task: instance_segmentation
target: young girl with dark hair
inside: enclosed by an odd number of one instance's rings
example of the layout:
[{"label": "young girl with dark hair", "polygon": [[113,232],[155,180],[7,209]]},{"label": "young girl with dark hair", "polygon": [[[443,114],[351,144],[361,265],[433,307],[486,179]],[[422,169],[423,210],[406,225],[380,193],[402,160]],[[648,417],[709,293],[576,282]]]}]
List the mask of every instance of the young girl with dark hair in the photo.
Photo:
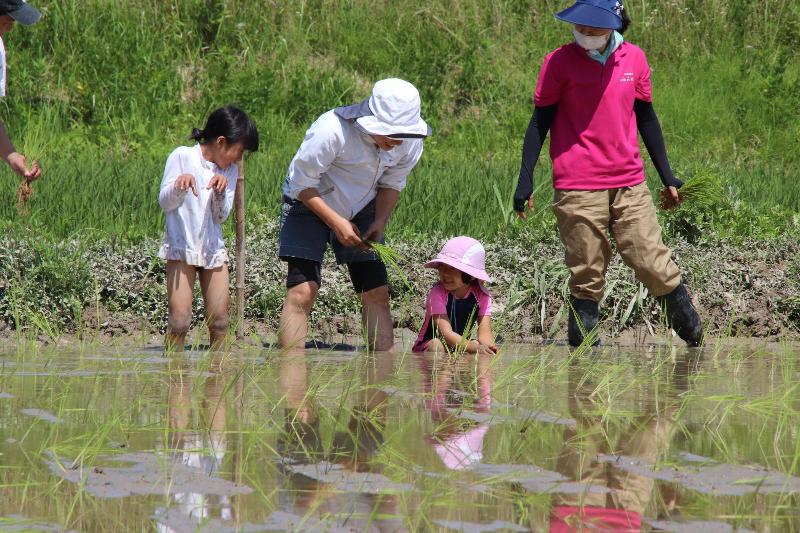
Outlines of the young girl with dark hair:
[{"label": "young girl with dark hair", "polygon": [[604,293],[606,272],[612,251],[607,234],[611,234],[623,259],[649,291],[665,306],[668,323],[688,345],[698,346],[702,338],[702,325],[669,249],[664,245],[651,194],[646,185],[637,132],[641,135],[659,176],[673,199],[679,201],[677,190],[683,183],[673,175],[668,161],[661,128],[652,105],[650,69],[643,51],[621,37],[631,22],[621,0],[578,0],[574,5],[556,14],[556,18],[573,25],[574,42],[564,45],[546,56],[540,71],[534,98],[535,109],[525,136],[518,186],[514,198],[514,209],[525,219],[525,206],[532,207],[533,171],[547,133],[551,132],[550,154],[553,161],[554,208],[570,274],[570,307],[567,338],[572,346],[580,345],[598,323],[598,304]]},{"label": "young girl with dark hair", "polygon": [[166,214],[166,230],[159,257],[167,261],[166,272],[169,318],[165,345],[167,349],[182,349],[191,323],[194,279],[199,276],[205,307],[211,347],[215,349],[223,345],[228,329],[229,282],[228,277],[228,256],[222,235],[221,225],[227,218],[232,208],[236,182],[239,177],[239,167],[244,151],[258,151],[259,136],[255,125],[245,112],[233,106],[227,106],[213,111],[202,130],[194,129],[190,138],[199,142],[191,147],[182,146],[175,149],[168,157],[160,189],[159,203]]},{"label": "young girl with dark hair", "polygon": [[460,236],[448,240],[435,258],[423,266],[438,270],[439,280],[431,289],[426,300],[426,311],[423,326],[411,351],[437,354],[454,353],[475,353],[493,356],[497,351],[491,325],[492,298],[483,285],[489,278],[485,270],[485,250],[479,241],[467,236]]}]

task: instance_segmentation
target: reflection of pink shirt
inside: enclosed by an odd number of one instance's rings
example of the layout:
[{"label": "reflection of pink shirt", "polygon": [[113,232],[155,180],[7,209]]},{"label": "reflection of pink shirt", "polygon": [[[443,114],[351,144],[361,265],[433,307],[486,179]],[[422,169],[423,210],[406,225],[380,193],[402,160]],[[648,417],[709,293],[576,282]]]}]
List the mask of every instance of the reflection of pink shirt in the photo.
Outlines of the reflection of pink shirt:
[{"label": "reflection of pink shirt", "polygon": [[582,508],[565,506],[557,506],[551,511],[550,526],[550,533],[568,533],[578,531],[591,531],[625,533],[637,533],[641,531],[641,516],[634,512],[621,509],[612,509],[586,506]]},{"label": "reflection of pink shirt", "polygon": [[479,282],[475,281],[470,285],[467,293],[464,298],[457,298],[446,290],[441,282],[437,282],[432,288],[428,295],[426,303],[426,314],[423,326],[412,350],[416,352],[425,351],[425,344],[434,337],[432,317],[436,315],[445,315],[449,318],[451,326],[456,333],[463,335],[468,325],[476,326],[479,319],[491,313],[491,296]]},{"label": "reflection of pink shirt", "polygon": [[638,141],[638,133],[634,108],[634,100],[652,101],[650,69],[643,51],[631,43],[624,42],[611,55],[604,65],[590,58],[584,50],[574,43],[564,45],[546,56],[540,71],[534,98],[535,106],[542,107],[559,104],[551,129],[550,155],[553,161],[553,185],[555,189],[596,190],[632,186],[641,183],[645,179]]}]

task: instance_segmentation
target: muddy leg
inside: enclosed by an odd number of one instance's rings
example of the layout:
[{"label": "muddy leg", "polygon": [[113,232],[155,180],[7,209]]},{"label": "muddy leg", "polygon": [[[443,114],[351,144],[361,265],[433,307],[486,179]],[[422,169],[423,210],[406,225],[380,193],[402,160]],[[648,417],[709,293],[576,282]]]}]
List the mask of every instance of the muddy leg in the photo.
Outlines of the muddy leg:
[{"label": "muddy leg", "polygon": [[200,269],[200,278],[201,288],[204,300],[206,319],[208,325],[211,350],[218,350],[224,346],[227,335],[229,323],[228,310],[230,297],[229,292],[229,281],[228,266],[226,262],[221,267],[214,269]]},{"label": "muddy leg", "polygon": [[388,287],[385,285],[360,293],[362,305],[362,324],[365,331],[365,339],[370,350],[389,351],[393,349],[394,342],[393,331],[393,321],[390,313]]},{"label": "muddy leg", "polygon": [[193,288],[196,274],[196,267],[184,263],[180,261],[167,261],[166,274],[168,305],[168,328],[165,340],[165,350],[170,351],[183,351],[185,344],[185,339],[191,325]]},{"label": "muddy leg", "polygon": [[307,281],[294,286],[288,289],[281,316],[278,335],[281,348],[285,350],[293,349],[304,350],[306,338],[308,333],[308,319],[320,286],[314,281]]}]

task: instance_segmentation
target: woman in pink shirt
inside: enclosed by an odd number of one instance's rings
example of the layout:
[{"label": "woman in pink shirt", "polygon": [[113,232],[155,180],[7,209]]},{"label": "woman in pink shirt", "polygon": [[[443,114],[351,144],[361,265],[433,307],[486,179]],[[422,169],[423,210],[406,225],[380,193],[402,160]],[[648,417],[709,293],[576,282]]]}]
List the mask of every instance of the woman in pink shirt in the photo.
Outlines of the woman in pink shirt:
[{"label": "woman in pink shirt", "polygon": [[553,162],[554,208],[570,274],[569,344],[577,347],[589,337],[589,342],[599,343],[591,333],[598,324],[598,307],[605,285],[605,276],[612,251],[608,235],[612,236],[625,263],[635,271],[637,277],[666,308],[668,323],[687,344],[698,347],[702,339],[701,322],[669,249],[664,245],[651,194],[646,185],[637,133],[641,135],[659,176],[673,198],[679,202],[677,190],[683,183],[673,175],[668,161],[661,128],[652,104],[650,69],[643,51],[621,37],[630,23],[621,0],[578,0],[574,5],[556,14],[556,18],[573,25],[574,41],[546,55],[540,71],[534,98],[535,109],[526,133],[514,207],[520,217],[525,219],[525,205],[533,206],[533,171],[547,133],[551,132],[550,156]]}]

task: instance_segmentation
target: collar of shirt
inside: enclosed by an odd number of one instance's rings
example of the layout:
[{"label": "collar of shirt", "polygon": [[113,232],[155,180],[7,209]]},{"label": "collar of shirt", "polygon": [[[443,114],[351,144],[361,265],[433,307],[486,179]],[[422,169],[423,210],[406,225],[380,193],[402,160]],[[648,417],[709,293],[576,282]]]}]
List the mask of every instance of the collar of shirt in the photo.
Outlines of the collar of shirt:
[{"label": "collar of shirt", "polygon": [[623,43],[623,36],[616,30],[612,32],[609,44],[603,53],[596,50],[589,50],[587,53],[588,57],[595,60],[604,65],[613,52]]},{"label": "collar of shirt", "polygon": [[212,162],[205,159],[202,152],[201,146],[198,142],[195,146],[198,156],[200,162],[203,168],[214,171],[215,163]]}]

